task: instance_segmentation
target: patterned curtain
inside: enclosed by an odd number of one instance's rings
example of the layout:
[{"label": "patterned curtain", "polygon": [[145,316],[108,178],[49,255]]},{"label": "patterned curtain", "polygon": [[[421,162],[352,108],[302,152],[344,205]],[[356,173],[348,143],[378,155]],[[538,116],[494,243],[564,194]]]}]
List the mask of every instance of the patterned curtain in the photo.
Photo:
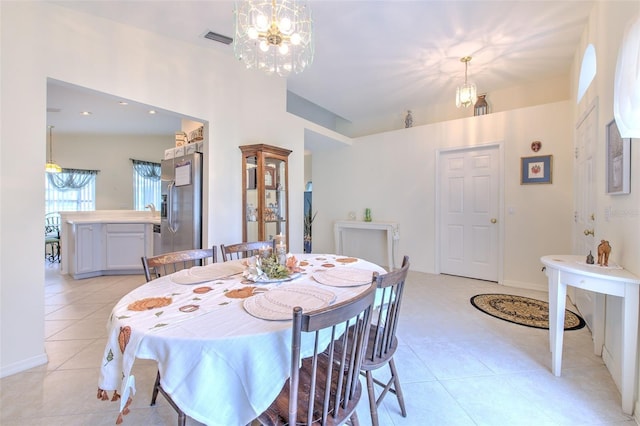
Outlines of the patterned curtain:
[{"label": "patterned curtain", "polygon": [[131,159],[133,163],[134,170],[142,177],[149,179],[153,181],[159,181],[161,177],[161,167],[159,163],[157,163],[146,161]]},{"label": "patterned curtain", "polygon": [[50,184],[57,189],[62,191],[69,190],[74,190],[81,189],[93,180],[94,180],[99,170],[64,169],[64,167],[60,173],[49,173],[47,174]]}]

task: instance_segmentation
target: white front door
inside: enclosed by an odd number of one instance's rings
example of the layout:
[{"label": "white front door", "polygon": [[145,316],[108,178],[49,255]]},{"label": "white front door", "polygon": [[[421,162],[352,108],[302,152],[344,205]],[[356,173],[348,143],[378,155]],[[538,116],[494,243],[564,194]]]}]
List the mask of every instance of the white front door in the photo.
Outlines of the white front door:
[{"label": "white front door", "polygon": [[[595,187],[594,176],[595,168],[594,159],[597,134],[597,103],[594,101],[578,121],[576,128],[574,176],[575,176],[574,203],[574,228],[573,232],[574,240],[573,248],[574,254],[586,257],[591,252],[597,262],[597,253],[594,235],[595,217]],[[575,288],[575,292],[569,292],[570,297],[584,318],[589,328],[593,330],[593,318],[596,307],[596,295],[592,292]]]},{"label": "white front door", "polygon": [[498,245],[499,235],[498,217],[500,197],[499,178],[500,167],[499,158],[499,146],[491,146],[440,152],[439,162],[439,194],[440,272],[442,273],[498,282],[499,249]]}]

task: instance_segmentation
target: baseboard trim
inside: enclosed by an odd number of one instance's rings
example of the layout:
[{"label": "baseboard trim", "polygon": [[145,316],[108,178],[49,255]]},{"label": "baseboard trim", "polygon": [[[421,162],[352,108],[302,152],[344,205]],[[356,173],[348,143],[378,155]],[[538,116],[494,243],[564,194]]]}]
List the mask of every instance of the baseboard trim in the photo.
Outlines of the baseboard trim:
[{"label": "baseboard trim", "polygon": [[46,353],[42,353],[42,354],[13,363],[6,366],[2,366],[0,370],[0,378],[2,378],[22,372],[34,367],[36,367],[48,363],[48,358]]},{"label": "baseboard trim", "polygon": [[539,291],[548,292],[548,284],[540,284],[527,282],[523,282],[510,280],[504,280],[501,284],[507,287],[512,287]]}]

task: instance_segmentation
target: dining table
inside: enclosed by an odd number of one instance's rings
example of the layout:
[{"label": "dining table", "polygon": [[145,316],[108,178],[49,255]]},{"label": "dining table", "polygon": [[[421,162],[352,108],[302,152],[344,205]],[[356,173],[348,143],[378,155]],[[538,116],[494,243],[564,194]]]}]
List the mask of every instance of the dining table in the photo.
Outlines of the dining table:
[{"label": "dining table", "polygon": [[[292,273],[282,279],[258,279],[249,273],[248,260],[244,259],[197,266],[155,279],[134,289],[118,301],[107,320],[108,338],[101,364],[97,398],[120,402],[118,422],[122,422],[135,393],[135,376],[131,373],[136,359],[156,360],[163,388],[186,415],[206,425],[247,425],[265,411],[278,395],[290,374],[291,358],[292,308],[300,305],[304,311],[319,309],[350,299],[365,291],[372,282],[373,273],[386,273],[385,268],[363,259],[335,254],[289,254],[287,264],[294,265]],[[303,342],[302,356],[310,356],[314,350]],[[328,346],[331,337],[327,334],[324,344]]]}]

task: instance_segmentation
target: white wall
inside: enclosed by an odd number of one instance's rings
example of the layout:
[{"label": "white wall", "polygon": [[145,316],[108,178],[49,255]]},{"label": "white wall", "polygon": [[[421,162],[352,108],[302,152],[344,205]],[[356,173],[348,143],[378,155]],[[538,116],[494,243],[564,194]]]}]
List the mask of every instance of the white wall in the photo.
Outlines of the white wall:
[{"label": "white wall", "polygon": [[[333,221],[348,219],[348,211],[355,211],[360,221],[365,207],[371,208],[373,220],[399,222],[400,238],[395,258],[397,264],[405,253],[410,256],[413,270],[432,273],[438,270],[436,255],[435,167],[438,150],[444,148],[467,147],[501,142],[504,153],[504,208],[513,210],[513,215],[502,211],[500,219],[504,227],[504,268],[502,272],[503,284],[546,289],[546,278],[541,271],[540,256],[551,253],[565,253],[571,250],[572,190],[572,143],[570,133],[570,105],[566,101],[551,104],[422,126],[358,138],[351,147],[322,150],[313,153],[314,208],[319,210],[314,226],[313,252],[333,252]],[[543,146],[540,155],[553,154],[553,183],[549,185],[520,185],[520,157],[534,155],[529,146],[533,140],[542,140]],[[361,242],[352,253],[385,265],[382,235],[360,235]]]},{"label": "white wall", "polygon": [[[511,87],[487,93],[488,110],[492,113],[500,112],[566,100],[569,95],[569,75],[565,74],[540,81],[531,82],[527,85]],[[452,93],[450,102],[446,104],[430,104],[426,99],[424,105],[415,105],[411,107],[413,122],[413,127],[455,119],[473,117],[474,113],[473,108],[456,108],[454,100],[454,93]],[[405,128],[406,111],[399,111],[395,116],[389,116],[377,117],[355,123],[348,122],[346,123],[338,122],[338,130],[349,136],[356,137]],[[482,87],[478,87],[479,93],[483,93]]]},{"label": "white wall", "polygon": [[99,170],[96,180],[96,210],[131,210],[133,206],[133,176],[131,159],[147,161],[160,162],[163,157],[165,149],[175,146],[175,138],[173,134],[164,136],[152,135],[119,135],[67,134],[61,133],[55,135],[54,154],[54,160],[63,167],[68,168]]},{"label": "white wall", "polygon": [[[286,89],[284,80],[246,70],[238,61],[215,50],[179,42],[110,21],[79,13],[45,2],[0,2],[2,61],[1,65],[0,158],[0,333],[2,337],[0,352],[0,377],[46,362],[44,347],[44,268],[42,227],[46,133],[46,86],[48,77],[205,120],[209,125],[205,130],[209,143],[205,148],[205,235],[206,245],[241,241],[241,157],[238,145],[261,142],[292,149],[290,172],[291,183],[303,181],[303,121],[285,112]],[[291,211],[291,250],[302,251],[302,211]],[[303,206],[303,190],[290,191],[290,205]]]},{"label": "white wall", "polygon": [[[640,276],[640,180],[638,171],[640,170],[640,139],[633,139],[631,143],[631,193],[627,195],[607,195],[605,187],[606,175],[605,129],[607,124],[613,119],[613,90],[618,51],[625,30],[628,24],[640,16],[640,2],[599,2],[591,15],[579,47],[576,52],[572,72],[572,99],[576,99],[577,88],[581,63],[584,51],[589,44],[593,44],[596,50],[597,74],[579,105],[573,104],[573,121],[576,122],[580,116],[591,103],[596,102],[598,106],[598,145],[595,154],[596,207],[594,228],[596,241],[603,239],[609,240],[612,247],[611,259],[636,275]],[[619,387],[620,382],[622,303],[619,297],[607,297],[606,303],[605,340],[603,352],[603,359],[611,372],[613,378]],[[640,405],[636,403],[635,413],[636,419],[640,420]]]}]

